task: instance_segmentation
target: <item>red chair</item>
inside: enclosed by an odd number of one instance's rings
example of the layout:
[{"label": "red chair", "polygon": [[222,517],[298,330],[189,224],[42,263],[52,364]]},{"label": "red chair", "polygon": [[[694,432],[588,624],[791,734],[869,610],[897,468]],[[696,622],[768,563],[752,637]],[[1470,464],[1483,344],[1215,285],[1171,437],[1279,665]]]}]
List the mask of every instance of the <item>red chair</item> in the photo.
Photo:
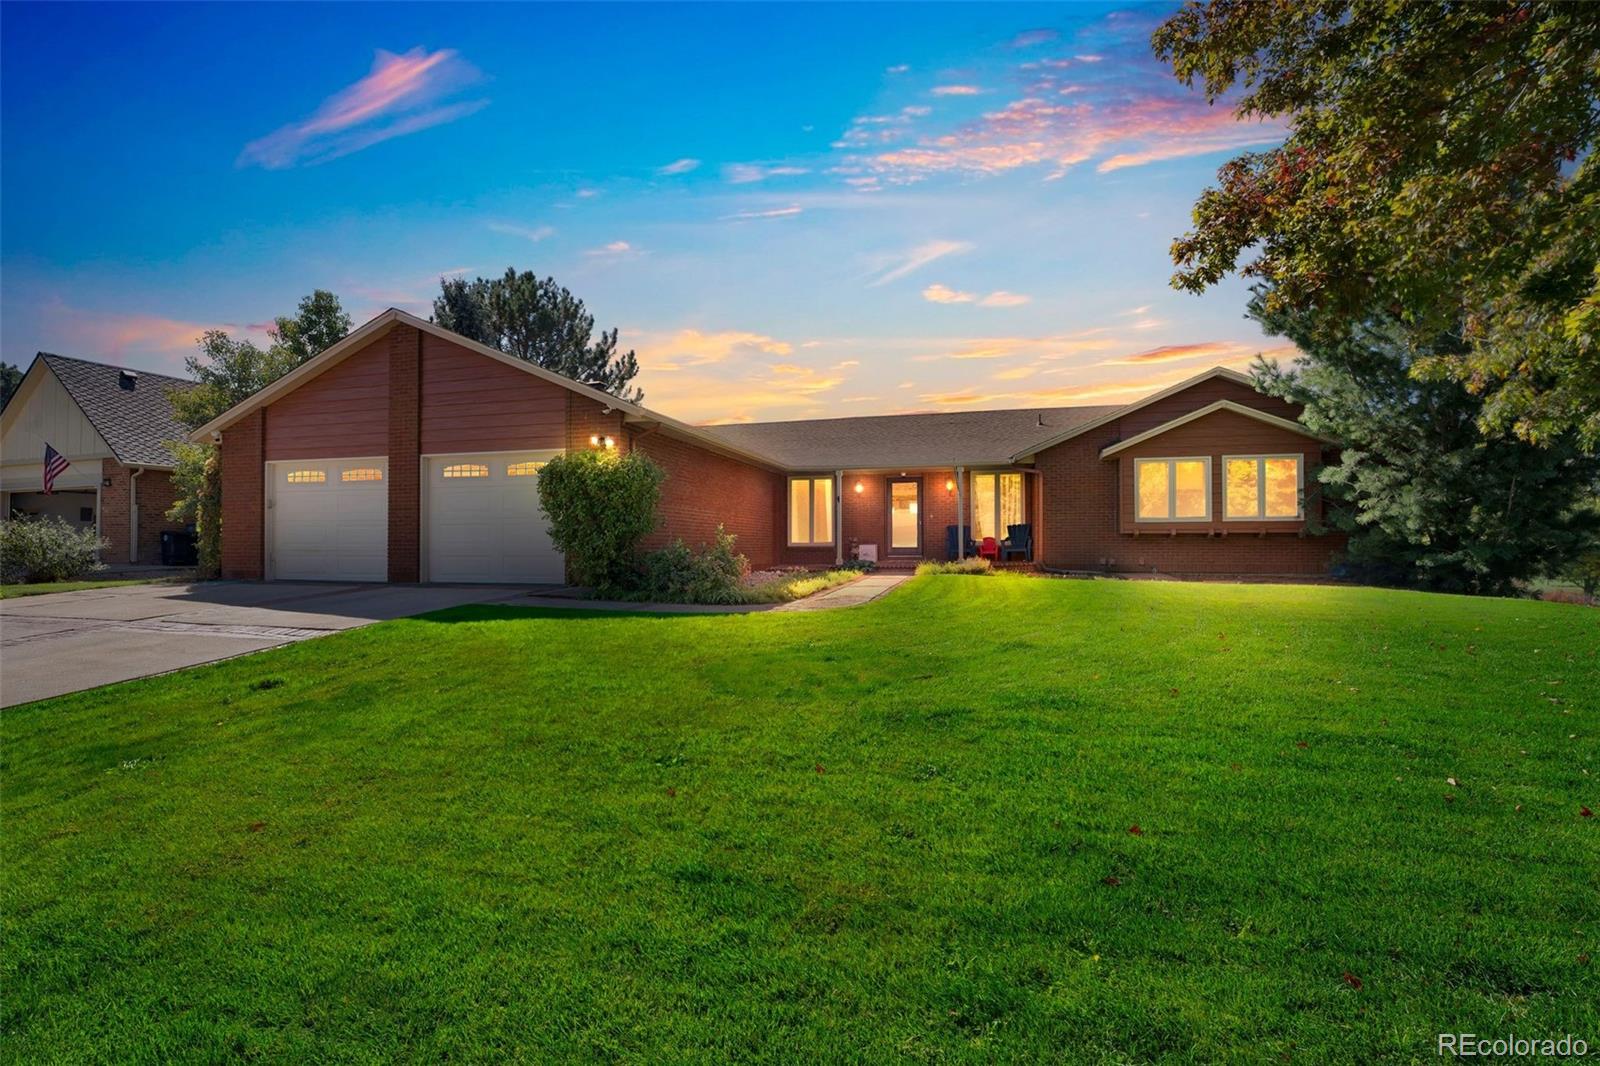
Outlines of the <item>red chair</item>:
[{"label": "red chair", "polygon": [[1000,550],[996,537],[984,537],[978,548],[978,554],[980,558],[986,558],[994,562],[999,562]]}]

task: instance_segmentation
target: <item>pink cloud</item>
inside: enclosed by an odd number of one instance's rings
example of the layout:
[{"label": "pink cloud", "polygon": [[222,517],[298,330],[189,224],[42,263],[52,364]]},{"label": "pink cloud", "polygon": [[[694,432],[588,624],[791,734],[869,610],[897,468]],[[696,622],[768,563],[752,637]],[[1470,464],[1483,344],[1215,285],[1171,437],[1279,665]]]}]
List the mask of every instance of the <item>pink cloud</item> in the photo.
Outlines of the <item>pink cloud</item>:
[{"label": "pink cloud", "polygon": [[127,313],[94,311],[71,306],[55,298],[41,308],[41,331],[48,349],[83,358],[121,362],[131,356],[144,357],[150,364],[149,369],[181,373],[183,357],[194,353],[197,340],[207,330],[220,329],[261,342],[265,341],[266,324],[245,324],[222,322],[200,322],[141,312]]},{"label": "pink cloud", "polygon": [[442,99],[481,79],[477,71],[449,49],[429,53],[419,47],[399,56],[379,49],[369,74],[326,99],[311,116],[282,127],[244,146],[237,165],[279,169],[300,164],[325,162],[393,138],[424,130],[468,115],[487,105],[487,99],[443,104]]},{"label": "pink cloud", "polygon": [[948,84],[934,87],[930,92],[936,96],[968,96],[979,95],[983,90],[977,86],[965,84]]},{"label": "pink cloud", "polygon": [[1030,167],[1050,167],[1052,179],[1083,163],[1099,159],[1098,171],[1103,173],[1164,160],[1277,142],[1285,133],[1277,124],[1238,120],[1226,106],[1210,106],[1197,96],[1169,94],[1099,102],[1079,85],[1061,87],[1046,78],[1029,84],[1027,94],[948,132],[917,133],[903,124],[848,131],[835,146],[855,151],[835,172],[896,182],[916,181],[935,174],[997,174]]}]

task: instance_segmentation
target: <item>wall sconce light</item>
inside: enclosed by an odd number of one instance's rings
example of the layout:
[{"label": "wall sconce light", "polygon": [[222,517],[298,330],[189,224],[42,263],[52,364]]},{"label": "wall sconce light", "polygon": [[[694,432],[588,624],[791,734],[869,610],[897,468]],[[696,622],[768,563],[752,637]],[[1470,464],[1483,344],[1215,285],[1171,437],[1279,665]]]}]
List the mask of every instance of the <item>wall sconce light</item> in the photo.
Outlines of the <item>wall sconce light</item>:
[{"label": "wall sconce light", "polygon": [[603,440],[604,447],[608,449],[613,449],[615,446],[615,442],[613,438],[607,435]]},{"label": "wall sconce light", "polygon": [[603,447],[607,449],[612,449],[616,446],[613,438],[609,436],[601,436],[596,434],[590,436],[590,443],[592,447]]},{"label": "wall sconce light", "polygon": [[955,481],[952,479],[947,479],[945,486],[947,492],[953,492],[955,489]]},{"label": "wall sconce light", "polygon": [[590,440],[591,446],[599,447],[600,443],[600,437],[597,435],[591,435]]},{"label": "wall sconce light", "polygon": [[858,480],[853,487],[854,491],[858,494],[864,492],[864,484]]}]

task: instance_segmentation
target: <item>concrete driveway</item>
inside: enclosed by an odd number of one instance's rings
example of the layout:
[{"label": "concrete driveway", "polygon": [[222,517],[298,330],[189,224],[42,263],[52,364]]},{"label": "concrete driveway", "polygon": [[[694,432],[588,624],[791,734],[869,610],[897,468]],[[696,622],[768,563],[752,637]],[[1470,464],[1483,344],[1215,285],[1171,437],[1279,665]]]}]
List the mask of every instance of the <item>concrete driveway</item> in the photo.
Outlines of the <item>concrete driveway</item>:
[{"label": "concrete driveway", "polygon": [[529,587],[353,585],[349,584],[208,582],[199,584],[130,586],[0,600],[0,707],[12,705],[223,659],[377,622],[461,605],[528,597]]}]

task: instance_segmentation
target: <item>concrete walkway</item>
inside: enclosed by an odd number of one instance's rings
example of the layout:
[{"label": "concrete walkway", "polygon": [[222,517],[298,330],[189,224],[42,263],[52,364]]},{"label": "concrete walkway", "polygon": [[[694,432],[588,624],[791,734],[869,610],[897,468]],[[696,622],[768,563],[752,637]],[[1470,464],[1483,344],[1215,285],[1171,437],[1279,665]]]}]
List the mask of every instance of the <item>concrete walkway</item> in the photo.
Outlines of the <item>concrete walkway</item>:
[{"label": "concrete walkway", "polygon": [[402,586],[301,583],[208,582],[199,584],[164,584],[95,589],[0,600],[0,707],[13,705],[228,658],[373,623],[470,603],[497,602],[527,594],[527,587],[483,586]]}]

